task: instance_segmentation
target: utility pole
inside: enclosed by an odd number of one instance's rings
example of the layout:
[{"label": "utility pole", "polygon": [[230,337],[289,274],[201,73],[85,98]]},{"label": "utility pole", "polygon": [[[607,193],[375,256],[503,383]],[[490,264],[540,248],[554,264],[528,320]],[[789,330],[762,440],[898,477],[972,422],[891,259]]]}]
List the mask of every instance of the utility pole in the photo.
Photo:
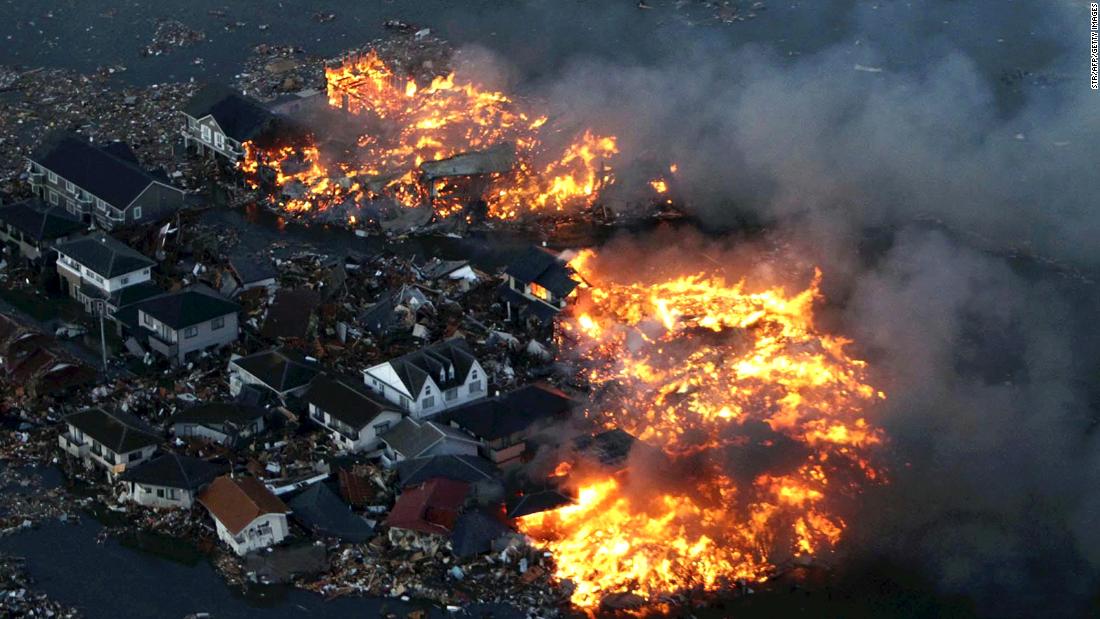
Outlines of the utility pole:
[{"label": "utility pole", "polygon": [[96,301],[97,312],[99,316],[99,321],[101,341],[101,350],[103,369],[105,377],[106,379],[107,367],[107,355],[105,339],[104,314],[105,312],[105,302],[101,300]]}]

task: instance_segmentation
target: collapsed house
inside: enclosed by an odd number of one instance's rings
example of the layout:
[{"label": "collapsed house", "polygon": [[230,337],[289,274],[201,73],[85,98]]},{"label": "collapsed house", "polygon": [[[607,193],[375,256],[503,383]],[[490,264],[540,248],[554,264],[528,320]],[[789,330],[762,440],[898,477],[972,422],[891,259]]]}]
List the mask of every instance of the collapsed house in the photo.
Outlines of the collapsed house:
[{"label": "collapsed house", "polygon": [[47,137],[36,151],[28,158],[31,189],[42,200],[56,206],[62,206],[70,213],[104,230],[159,221],[179,211],[185,204],[184,191],[172,186],[164,174],[147,172],[140,165],[132,150],[121,141],[97,147],[81,136],[66,132],[57,132]]},{"label": "collapsed house", "polygon": [[467,499],[469,487],[465,482],[436,477],[416,487],[406,489],[401,493],[384,522],[389,529],[387,534],[391,542],[400,546],[433,550],[448,539]]},{"label": "collapsed house", "polygon": [[333,538],[352,543],[361,543],[370,539],[374,532],[374,526],[362,517],[353,513],[349,505],[345,503],[324,482],[312,485],[295,497],[290,502],[294,518],[316,536]]},{"label": "collapsed house", "polygon": [[229,474],[217,478],[198,496],[198,500],[207,510],[215,522],[218,537],[233,549],[236,554],[242,555],[283,542],[289,533],[287,516],[290,512],[289,508],[259,480],[253,477],[234,477]]}]

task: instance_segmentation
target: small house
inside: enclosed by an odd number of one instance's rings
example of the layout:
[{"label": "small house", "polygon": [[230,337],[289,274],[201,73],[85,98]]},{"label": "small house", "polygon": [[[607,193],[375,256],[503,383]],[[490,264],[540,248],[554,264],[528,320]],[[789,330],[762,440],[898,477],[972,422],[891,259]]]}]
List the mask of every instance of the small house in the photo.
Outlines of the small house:
[{"label": "small house", "polygon": [[505,271],[505,282],[497,292],[504,302],[509,319],[545,324],[551,322],[558,312],[565,307],[568,298],[579,284],[572,269],[556,253],[544,248],[532,247],[508,265]]},{"label": "small house", "polygon": [[387,401],[378,399],[357,380],[318,375],[301,398],[308,406],[310,419],[327,430],[335,443],[346,451],[357,452],[377,449],[382,444],[379,437],[402,420],[402,415],[395,405]]},{"label": "small house", "polygon": [[156,450],[160,440],[159,434],[149,425],[130,414],[120,411],[109,411],[99,408],[91,408],[63,417],[66,429],[59,437],[59,444],[63,451],[80,460],[89,468],[98,467],[107,471],[109,477],[113,478],[149,459]]},{"label": "small house", "polygon": [[468,433],[482,442],[485,457],[498,464],[516,463],[526,450],[527,441],[540,431],[567,419],[574,403],[568,395],[557,389],[545,384],[529,384],[503,396],[483,399],[445,413],[440,420]]},{"label": "small house", "polygon": [[485,396],[488,387],[486,374],[466,341],[460,338],[452,338],[363,370],[363,379],[368,388],[401,408],[417,419],[430,417],[444,411]]},{"label": "small house", "polygon": [[312,381],[321,371],[320,366],[314,361],[296,353],[277,349],[270,349],[234,359],[229,364],[229,385],[231,395],[237,396],[244,385],[251,385],[269,391],[284,403],[289,396],[299,397],[306,391]]},{"label": "small house", "polygon": [[151,348],[174,364],[185,364],[191,357],[203,351],[216,350],[235,342],[239,335],[238,320],[239,305],[204,287],[195,287],[141,301],[136,307],[140,334],[146,337]]},{"label": "small house", "polygon": [[282,542],[289,533],[287,518],[290,509],[259,480],[253,477],[236,478],[229,474],[217,478],[198,495],[198,500],[209,512],[214,520],[219,538],[241,556]]},{"label": "small house", "polygon": [[126,290],[150,282],[154,261],[110,236],[101,233],[75,239],[56,246],[57,256],[56,269],[69,296],[82,304],[88,314],[98,315],[101,307],[106,316],[113,316],[119,307],[134,300],[123,295]]},{"label": "small house", "polygon": [[384,444],[383,463],[389,464],[411,459],[440,455],[478,455],[479,443],[468,435],[456,429],[429,421],[419,421],[409,417],[405,417],[391,429],[382,435],[381,439]]},{"label": "small house", "polygon": [[0,207],[0,241],[5,243],[14,250],[13,254],[33,262],[39,261],[55,245],[79,236],[88,227],[76,216],[66,211],[63,207],[49,204],[39,199],[35,198],[18,202]]},{"label": "small house", "polygon": [[119,477],[120,481],[126,485],[130,500],[140,505],[157,508],[191,509],[197,494],[223,472],[224,467],[196,458],[169,453],[163,453],[147,461],[127,470]]},{"label": "small house", "polygon": [[210,402],[195,405],[176,414],[169,421],[169,428],[173,435],[182,439],[198,439],[233,447],[265,430],[265,411],[261,408],[234,402]]}]

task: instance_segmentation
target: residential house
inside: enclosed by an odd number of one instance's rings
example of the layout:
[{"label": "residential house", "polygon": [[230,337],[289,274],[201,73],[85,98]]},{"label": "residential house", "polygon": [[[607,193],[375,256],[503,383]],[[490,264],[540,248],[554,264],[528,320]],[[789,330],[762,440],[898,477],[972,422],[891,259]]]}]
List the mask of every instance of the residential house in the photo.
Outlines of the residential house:
[{"label": "residential house", "polygon": [[552,485],[536,488],[529,488],[511,494],[506,501],[505,506],[506,515],[510,520],[533,514],[553,510],[574,503],[575,499],[561,489]]},{"label": "residential house", "polygon": [[198,496],[198,500],[209,512],[214,520],[219,538],[231,547],[239,556],[280,543],[289,533],[287,518],[290,509],[261,482],[253,477],[234,477],[229,474],[217,478]]},{"label": "residential house", "polygon": [[347,451],[354,452],[374,450],[381,446],[379,437],[402,419],[402,415],[395,405],[387,401],[378,399],[357,380],[318,375],[301,398],[308,406],[309,418],[326,429],[335,443]]},{"label": "residential house", "polygon": [[261,336],[273,340],[294,339],[309,339],[316,330],[316,312],[321,303],[321,295],[317,291],[303,288],[290,290],[279,289],[267,310],[261,329]]},{"label": "residential house", "polygon": [[155,262],[117,240],[104,234],[96,234],[75,239],[57,246],[58,257],[56,267],[69,296],[80,302],[88,313],[98,314],[101,306],[107,316],[113,316],[117,309],[133,300],[124,297],[123,290],[150,282],[151,270]]},{"label": "residential house", "polygon": [[527,443],[536,433],[567,419],[574,403],[568,395],[557,389],[545,384],[529,384],[505,395],[480,400],[449,411],[440,417],[440,421],[467,432],[483,443],[482,449],[485,457],[498,464],[516,463],[525,452]]},{"label": "residential house", "polygon": [[138,333],[146,337],[151,348],[175,364],[182,364],[199,352],[219,349],[236,341],[239,335],[238,320],[239,306],[211,290],[196,286],[191,288],[151,298],[137,304],[137,320],[140,327]]},{"label": "residential house", "polygon": [[110,230],[124,226],[156,222],[176,212],[184,206],[185,198],[183,191],[171,185],[164,175],[145,172],[128,146],[118,141],[98,147],[79,135],[68,133],[55,133],[48,137],[36,152],[28,158],[31,188],[38,197],[52,205],[61,206],[86,223],[93,223],[101,229]]},{"label": "residential house", "polygon": [[410,417],[406,417],[381,436],[384,447],[382,462],[387,465],[405,460],[440,455],[478,455],[479,443],[463,432],[445,425],[435,423],[431,421],[419,421]]},{"label": "residential house", "polygon": [[568,298],[578,285],[574,272],[557,254],[545,248],[531,247],[505,269],[505,282],[498,290],[498,294],[505,303],[508,317],[525,322],[549,323],[566,304]]},{"label": "residential house", "polygon": [[69,213],[60,206],[51,205],[35,198],[18,202],[0,207],[0,241],[9,245],[14,251],[13,253],[29,261],[39,261],[54,245],[76,237],[88,227],[76,216]]},{"label": "residential house", "polygon": [[363,370],[364,381],[368,388],[399,406],[417,419],[429,417],[444,411],[485,396],[487,389],[487,376],[465,340],[458,338],[452,338]]},{"label": "residential house", "polygon": [[278,289],[277,277],[278,273],[271,261],[251,256],[232,256],[229,262],[230,270],[237,286],[238,293],[258,288],[263,288],[270,292]]},{"label": "residential house", "polygon": [[390,528],[387,533],[391,543],[411,546],[433,551],[445,539],[449,537],[464,506],[469,492],[469,485],[464,482],[441,478],[436,478],[402,491],[384,522]]},{"label": "residential house", "polygon": [[330,537],[353,543],[363,543],[373,536],[374,526],[362,517],[352,512],[350,506],[346,503],[324,483],[315,483],[289,501],[293,510],[294,518],[315,535],[321,537]]},{"label": "residential house", "polygon": [[471,496],[478,498],[482,503],[502,499],[501,472],[493,463],[479,456],[467,455],[439,455],[399,461],[393,467],[397,474],[399,483],[402,488],[419,485],[433,478],[445,478],[470,483]]},{"label": "residential house", "polygon": [[158,508],[191,509],[197,494],[223,472],[224,467],[196,458],[169,453],[163,453],[143,463],[127,470],[119,477],[120,481],[126,485],[130,500],[144,506]]},{"label": "residential house", "polygon": [[203,88],[192,97],[181,111],[184,121],[181,131],[186,149],[196,151],[199,155],[219,156],[234,164],[245,156],[244,143],[258,139],[273,128],[277,117],[255,100],[221,86],[212,85]]},{"label": "residential house", "polygon": [[169,429],[176,437],[184,439],[198,439],[230,446],[235,446],[244,441],[263,432],[265,428],[265,409],[234,402],[210,402],[195,405],[176,414],[169,421]]},{"label": "residential house", "polygon": [[502,549],[510,539],[519,535],[506,526],[501,520],[498,510],[487,507],[462,512],[455,522],[450,538],[451,550],[453,555],[460,558],[473,556]]},{"label": "residential house", "polygon": [[284,402],[290,396],[299,397],[307,390],[311,382],[321,371],[320,366],[313,360],[293,352],[276,349],[270,349],[234,359],[229,364],[229,385],[231,395],[237,396],[244,385],[251,385],[267,390]]},{"label": "residential house", "polygon": [[109,411],[99,408],[91,408],[63,417],[67,429],[59,437],[59,444],[63,451],[82,460],[88,468],[97,466],[105,470],[111,478],[149,459],[156,450],[160,440],[159,434],[147,424],[130,414],[120,411]]}]

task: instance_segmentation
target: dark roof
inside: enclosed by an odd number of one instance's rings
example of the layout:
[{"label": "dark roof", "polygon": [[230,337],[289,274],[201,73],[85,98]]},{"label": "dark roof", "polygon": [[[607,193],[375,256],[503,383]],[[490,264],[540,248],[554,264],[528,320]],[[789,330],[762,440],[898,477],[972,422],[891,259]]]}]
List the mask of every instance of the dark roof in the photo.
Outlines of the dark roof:
[{"label": "dark roof", "polygon": [[417,485],[432,478],[444,478],[471,483],[498,480],[501,472],[493,463],[479,456],[467,455],[440,455],[406,460],[396,463],[395,468],[402,487]]},{"label": "dark roof", "polygon": [[430,480],[419,486],[402,491],[385,521],[385,525],[395,528],[412,530],[426,533],[449,534],[452,529],[469,491],[469,485],[464,482],[438,478]]},{"label": "dark roof", "polygon": [[449,438],[453,440],[460,440],[476,444],[476,440],[452,428],[428,421],[418,422],[409,417],[405,417],[395,426],[380,437],[391,449],[408,459],[417,458],[439,443]]},{"label": "dark roof", "polygon": [[[445,390],[463,383],[469,371],[476,359],[472,353],[467,342],[461,338],[452,338],[404,355],[389,362],[404,385],[414,397],[419,394],[428,376],[432,376],[439,388]],[[449,377],[441,379],[441,372],[446,372],[448,368],[453,368],[453,378]]]},{"label": "dark roof", "polygon": [[375,303],[359,314],[358,321],[371,333],[376,336],[383,335],[399,325],[401,321],[395,310],[398,304],[397,293],[387,293]]},{"label": "dark roof", "polygon": [[236,359],[232,363],[257,378],[274,391],[283,392],[307,385],[320,371],[320,367],[316,363],[308,361],[301,355],[287,351],[272,349]]},{"label": "dark roof", "polygon": [[169,453],[164,453],[134,468],[127,469],[120,478],[124,481],[195,491],[206,485],[223,472],[224,467],[196,458]]},{"label": "dark roof", "polygon": [[461,514],[455,523],[450,540],[453,554],[458,557],[466,557],[487,552],[492,550],[492,542],[510,533],[510,529],[502,523],[498,517],[483,510],[478,509]]},{"label": "dark roof", "polygon": [[183,108],[183,112],[198,120],[208,115],[212,115],[226,135],[240,142],[248,141],[258,136],[275,116],[255,100],[221,86],[211,85],[205,87],[195,94]]},{"label": "dark roof", "polygon": [[524,320],[533,317],[543,324],[548,323],[554,319],[560,311],[558,307],[539,301],[534,301],[520,292],[512,288],[505,282],[497,288],[498,294],[502,300],[515,304],[519,308],[518,317]]},{"label": "dark roof", "polygon": [[441,419],[456,425],[485,440],[493,440],[519,433],[538,422],[567,414],[575,402],[564,392],[544,384],[529,384],[503,396],[488,398],[472,402],[444,413]]},{"label": "dark roof", "polygon": [[289,504],[296,518],[316,534],[338,538],[353,543],[358,543],[368,540],[373,534],[373,527],[365,520],[352,512],[348,504],[344,503],[325,483],[315,483],[291,500]]},{"label": "dark roof", "polygon": [[260,258],[253,256],[234,256],[230,258],[230,267],[240,281],[242,285],[245,285],[269,279],[276,278],[278,274],[273,263],[270,259]]},{"label": "dark roof", "polygon": [[316,377],[302,397],[304,401],[313,405],[340,421],[357,430],[367,426],[382,413],[388,410],[395,411],[394,405],[375,399],[361,382],[349,378],[331,377],[323,374]]},{"label": "dark roof", "polygon": [[48,241],[67,236],[85,229],[87,225],[81,222],[79,218],[67,212],[63,207],[47,204],[38,199],[29,199],[0,207],[0,221],[9,225],[36,241]]},{"label": "dark roof", "polygon": [[637,440],[633,435],[617,428],[590,435],[577,437],[574,441],[574,446],[577,451],[596,460],[605,466],[616,466],[625,462]]},{"label": "dark roof", "polygon": [[572,278],[572,273],[566,263],[558,258],[557,254],[541,247],[532,247],[507,266],[505,273],[524,283],[535,283],[547,289],[559,297],[563,297],[569,294],[579,283]]},{"label": "dark roof", "polygon": [[86,138],[70,133],[56,133],[46,138],[40,148],[30,157],[33,161],[116,207],[125,208],[157,179],[141,168],[132,152],[125,144],[116,143],[101,147],[90,144]]},{"label": "dark roof", "polygon": [[311,316],[321,302],[321,297],[318,292],[310,289],[300,289],[290,290],[282,289],[277,292],[273,301],[269,308],[261,330],[263,336],[269,338],[302,338],[306,336],[309,330]]},{"label": "dark roof", "polygon": [[147,299],[164,294],[165,291],[150,281],[146,281],[139,284],[127,286],[116,291],[111,294],[110,299],[111,304],[119,308],[138,303]]},{"label": "dark roof", "polygon": [[290,511],[285,504],[262,483],[254,477],[236,478],[229,475],[224,475],[215,479],[202,493],[198,498],[199,502],[210,511],[212,515],[228,529],[231,534],[236,535],[255,519],[266,514],[286,514]]},{"label": "dark roof", "polygon": [[75,260],[104,278],[111,278],[153,266],[156,262],[110,236],[103,234],[96,234],[79,238],[60,245],[56,248],[59,252]]},{"label": "dark roof", "polygon": [[195,405],[176,414],[170,420],[170,424],[186,423],[202,425],[223,425],[227,424],[240,425],[245,425],[263,417],[266,413],[262,408],[254,407],[232,402],[210,402]]},{"label": "dark roof", "polygon": [[203,323],[217,317],[235,313],[240,310],[240,306],[212,292],[207,292],[192,288],[160,296],[141,302],[138,308],[174,330]]},{"label": "dark roof", "polygon": [[559,490],[552,488],[547,488],[526,493],[521,495],[509,497],[506,504],[508,518],[517,518],[532,514],[551,510],[572,503],[573,499]]},{"label": "dark roof", "polygon": [[143,448],[161,442],[158,433],[146,423],[130,414],[120,411],[108,411],[98,408],[92,408],[65,416],[64,420],[103,445],[117,453],[125,453]]}]

